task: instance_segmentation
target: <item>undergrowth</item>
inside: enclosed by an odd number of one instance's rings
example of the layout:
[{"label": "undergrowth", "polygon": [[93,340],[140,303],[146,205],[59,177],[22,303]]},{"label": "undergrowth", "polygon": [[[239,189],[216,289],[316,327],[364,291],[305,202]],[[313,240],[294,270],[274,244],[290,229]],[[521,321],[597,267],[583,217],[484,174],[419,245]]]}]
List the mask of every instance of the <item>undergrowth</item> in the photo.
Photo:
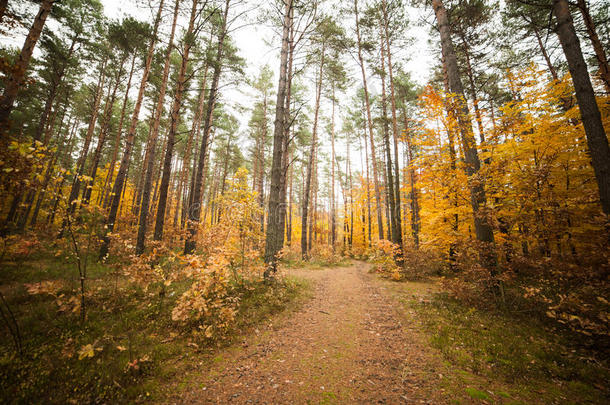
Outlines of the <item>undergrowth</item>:
[{"label": "undergrowth", "polygon": [[[509,387],[502,391],[494,393],[496,401],[519,403],[606,403],[610,398],[607,382],[610,378],[608,356],[579,345],[573,332],[559,331],[543,321],[513,312],[479,309],[467,305],[444,294],[439,294],[430,301],[420,300],[415,306],[428,330],[431,343],[451,365],[461,371],[462,378],[450,387],[458,397],[466,395],[470,399],[483,399],[476,395],[493,396],[488,392],[471,388],[471,393],[464,391],[464,386],[469,380],[468,375],[480,376],[490,380],[499,380]],[[515,401],[507,401],[505,397],[511,398]]]},{"label": "undergrowth", "polygon": [[0,371],[1,403],[108,403],[141,401],[155,396],[163,382],[197,357],[191,354],[210,352],[229,343],[246,329],[282,310],[308,287],[301,282],[291,279],[280,279],[265,283],[261,279],[244,280],[231,284],[231,294],[239,299],[235,311],[234,320],[224,333],[211,339],[202,339],[191,327],[172,320],[172,311],[179,297],[190,288],[191,281],[183,280],[172,283],[162,290],[157,288],[147,289],[128,281],[111,267],[91,261],[86,297],[87,307],[87,322],[81,323],[77,302],[72,300],[78,279],[72,266],[60,259],[37,252],[21,262],[3,262],[1,276],[1,290],[18,323],[22,342],[22,355],[16,352],[8,335],[7,324],[3,323],[0,330],[7,338],[0,341]]}]

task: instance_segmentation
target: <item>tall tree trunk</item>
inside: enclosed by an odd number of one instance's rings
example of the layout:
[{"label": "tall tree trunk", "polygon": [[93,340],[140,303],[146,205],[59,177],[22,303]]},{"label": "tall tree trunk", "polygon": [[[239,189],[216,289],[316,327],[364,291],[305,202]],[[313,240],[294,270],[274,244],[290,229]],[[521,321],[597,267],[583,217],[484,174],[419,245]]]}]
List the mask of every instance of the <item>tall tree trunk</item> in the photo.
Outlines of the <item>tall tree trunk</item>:
[{"label": "tall tree trunk", "polygon": [[[371,204],[370,187],[369,160],[368,147],[366,130],[365,128],[364,135],[365,158],[366,166],[366,201],[368,217],[368,246],[371,247],[372,245],[372,227]],[[363,238],[365,237],[363,234]]]},{"label": "tall tree trunk", "polygon": [[[432,4],[436,15],[441,38],[442,51],[446,68],[451,92],[456,95],[452,106],[456,112],[459,130],[461,137],[465,163],[465,169],[469,182],[476,237],[481,244],[482,262],[494,278],[497,272],[497,259],[495,249],[493,229],[489,223],[485,212],[486,198],[483,180],[477,177],[480,169],[480,162],[473,133],[468,106],[464,97],[464,93],[452,40],[450,34],[450,29],[446,11],[441,0],[433,0]],[[501,287],[498,283],[499,290],[502,295]]]},{"label": "tall tree trunk", "polygon": [[9,116],[13,108],[14,102],[21,87],[35,47],[55,0],[43,0],[40,5],[39,10],[29,31],[19,56],[8,77],[5,81],[5,88],[0,103],[0,140],[4,143],[8,138],[9,120]]},{"label": "tall tree trunk", "polygon": [[588,5],[586,0],[577,0],[578,6],[583,17],[584,23],[598,62],[599,71],[599,75],[604,85],[606,93],[610,93],[610,70],[606,54],[598,35],[594,21],[590,14]]},{"label": "tall tree trunk", "polygon": [[[131,160],[131,156],[141,107],[149,77],[150,70],[156,42],[158,29],[163,8],[164,0],[161,0],[159,6],[155,20],[153,31],[149,45],[141,83],[134,108],[123,154],[117,175],[112,190],[112,195],[108,217],[106,221],[106,232],[113,232],[119,208],[119,204],[121,200],[121,192],[126,182],[127,171]],[[106,233],[103,238],[103,242],[100,251],[99,259],[104,259],[108,252],[110,240]]]},{"label": "tall tree trunk", "polygon": [[383,0],[383,20],[388,68],[390,87],[390,94],[392,117],[393,140],[394,154],[394,183],[396,213],[395,218],[396,222],[397,236],[395,243],[399,246],[401,255],[403,250],[402,232],[402,228],[400,186],[400,171],[398,145],[398,141],[399,135],[395,91],[393,74],[392,53],[390,43],[389,32],[388,25],[389,25],[386,0]]},{"label": "tall tree trunk", "polygon": [[258,140],[258,151],[256,161],[258,173],[256,173],[257,185],[256,190],[258,194],[258,198],[259,206],[261,209],[260,223],[262,232],[264,232],[264,202],[265,198],[264,193],[265,160],[265,142],[267,138],[267,96],[265,93],[263,100],[263,121],[261,128],[260,136]]},{"label": "tall tree trunk", "polygon": [[581,50],[580,43],[575,31],[567,0],[554,0],[554,13],[557,19],[557,31],[568,65],[574,86],[586,136],[593,167],[599,188],[601,205],[604,213],[610,216],[610,150],[607,137],[602,123],[601,116],[596,100],[586,64]]},{"label": "tall tree trunk", "polygon": [[198,0],[193,0],[188,28],[185,34],[181,65],[178,76],[170,118],[170,127],[168,135],[166,152],[163,164],[163,170],[159,193],[159,199],[155,224],[154,235],[154,240],[158,241],[162,239],[163,233],[170,180],[175,138],[178,127],[179,117],[180,110],[182,106],[182,100],[186,85],[187,80],[186,76],[190,53],[193,42],[196,38],[190,38],[193,34],[197,10]]},{"label": "tall tree trunk", "polygon": [[77,164],[76,171],[74,175],[74,179],[68,199],[68,215],[74,213],[76,206],[76,200],[80,192],[81,180],[85,170],[85,165],[90,145],[99,113],[99,108],[102,96],[105,78],[105,72],[108,58],[106,57],[101,66],[100,71],[100,76],[94,95],[94,102],[92,108],[92,112],[85,138],[85,142],[83,146],[81,155]]},{"label": "tall tree trunk", "polygon": [[161,118],[163,114],[163,110],[171,62],[171,56],[178,15],[180,0],[175,0],[173,19],[165,57],[164,67],[160,91],[154,113],[154,119],[150,136],[147,143],[146,160],[146,164],[143,168],[144,172],[144,179],[139,215],[139,223],[135,251],[136,255],[140,255],[144,251],[150,201],[156,146]]},{"label": "tall tree trunk", "polygon": [[331,194],[330,198],[331,216],[330,223],[331,221],[331,244],[334,252],[336,241],[336,226],[335,181],[335,158],[336,160],[335,150],[335,85],[333,81],[332,90],[332,102],[331,125]]},{"label": "tall tree trunk", "polygon": [[373,126],[367,82],[364,62],[362,54],[362,49],[358,11],[357,0],[354,0],[354,5],[357,41],[358,49],[358,58],[362,76],[365,102],[370,142],[371,152],[371,157],[373,172],[373,177],[376,203],[376,207],[378,226],[378,234],[380,240],[384,239],[382,216],[382,206],[381,195],[378,178],[377,160],[374,139]]},{"label": "tall tree trunk", "polygon": [[[284,126],[284,135],[281,162],[280,193],[280,206],[282,207],[279,218],[278,228],[281,232],[278,242],[279,246],[283,247],[284,243],[284,231],[286,223],[286,205],[287,183],[287,175],[290,164],[289,156],[291,137],[290,138],[291,124],[291,104],[293,67],[295,40],[295,34],[294,25],[291,24],[289,36],[289,47],[286,90],[284,115],[286,120]],[[290,20],[293,18],[294,9],[290,9]]]},{"label": "tall tree trunk", "polygon": [[[310,153],[307,168],[302,216],[301,254],[303,259],[307,261],[308,255],[308,251],[311,246],[311,242],[308,242],[307,236],[308,214],[309,205],[312,186],[312,180],[314,168],[314,163],[316,154],[317,132],[322,86],[322,80],[325,52],[325,45],[323,44],[320,64],[318,72],[318,77],[316,87],[316,95],[314,111],[314,115]],[[315,221],[314,217],[310,225],[314,225]],[[309,237],[311,241],[311,231]],[[315,215],[315,209],[312,215]]]},{"label": "tall tree trunk", "polygon": [[116,78],[115,84],[112,90],[112,94],[110,98],[106,103],[103,114],[103,119],[100,127],[100,131],[96,148],[92,160],[90,174],[90,178],[83,194],[83,204],[88,204],[90,200],[97,173],[97,171],[107,136],[108,128],[109,127],[117,92],[121,77],[122,77],[125,60],[123,60]]},{"label": "tall tree trunk", "polygon": [[284,0],[285,7],[283,19],[282,42],[280,58],[279,78],[276,105],[274,128],[272,163],[268,208],[266,239],[264,260],[268,265],[264,276],[269,277],[276,269],[277,254],[281,250],[283,242],[283,233],[281,218],[285,209],[281,204],[281,180],[283,167],[282,162],[286,122],[285,111],[285,103],[287,87],[288,65],[290,38],[290,31],[292,24],[292,0]]},{"label": "tall tree trunk", "polygon": [[203,137],[195,174],[195,180],[192,192],[191,204],[188,210],[189,214],[188,233],[184,251],[186,255],[194,251],[196,243],[195,239],[201,215],[201,204],[203,185],[203,174],[208,143],[208,139],[210,135],[213,117],[214,108],[216,100],[221,72],[225,38],[227,34],[227,20],[230,4],[230,0],[226,0],[222,20],[222,24],[218,36],[218,40],[212,79],[207,105],[206,117],[204,124]]},{"label": "tall tree trunk", "polygon": [[[386,81],[385,77],[386,73],[385,64],[385,45],[384,41],[385,31],[382,31],[380,48],[381,52],[381,75],[382,91],[381,96],[383,124],[383,133],[386,157],[387,197],[390,214],[388,220],[390,229],[391,241],[400,247],[401,243],[401,238],[400,221],[398,218],[400,215],[400,210],[396,205],[395,196],[395,185],[393,177],[393,171],[392,158],[390,146],[387,107]],[[399,261],[402,260],[400,254],[395,258]]]},{"label": "tall tree trunk", "polygon": [[100,200],[98,203],[103,204],[103,208],[107,208],[110,201],[108,190],[109,185],[112,183],[113,178],[120,145],[120,142],[124,120],[130,92],[137,53],[134,53],[131,64],[130,72],[124,97],[116,136],[112,156],[104,186],[104,190],[100,196]]},{"label": "tall tree trunk", "polygon": [[199,138],[201,126],[201,121],[203,114],[203,110],[205,106],[205,90],[209,65],[206,61],[205,65],[203,77],[200,88],[198,99],[197,108],[195,112],[191,129],[187,142],[183,159],[183,165],[180,177],[180,187],[182,191],[177,204],[181,207],[180,219],[180,228],[184,228],[184,223],[186,216],[187,197],[186,192],[187,188],[190,190],[186,183],[190,168],[193,167],[191,160],[191,153],[193,149],[193,142],[196,141],[195,148],[198,146],[197,139]]}]

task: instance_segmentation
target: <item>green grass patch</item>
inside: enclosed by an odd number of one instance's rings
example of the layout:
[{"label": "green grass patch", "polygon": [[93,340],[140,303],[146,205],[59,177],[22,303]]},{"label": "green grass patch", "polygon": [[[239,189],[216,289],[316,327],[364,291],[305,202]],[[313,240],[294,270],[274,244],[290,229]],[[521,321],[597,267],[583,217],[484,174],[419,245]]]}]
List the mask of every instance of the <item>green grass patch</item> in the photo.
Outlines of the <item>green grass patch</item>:
[{"label": "green grass patch", "polygon": [[509,398],[526,402],[547,403],[557,402],[578,403],[607,403],[610,397],[607,382],[610,378],[607,359],[599,353],[592,352],[576,342],[573,336],[552,329],[539,320],[504,312],[487,311],[471,308],[442,294],[438,294],[430,301],[409,301],[409,305],[415,306],[429,333],[431,345],[438,349],[454,370],[454,378],[449,389],[455,393],[465,392],[468,398],[479,400],[489,400],[492,396],[481,390],[469,387],[464,390],[463,386],[486,381],[495,381],[502,390],[496,390],[492,398],[504,401]]},{"label": "green grass patch", "polygon": [[[298,302],[308,289],[308,285],[300,280],[288,279],[269,283],[259,282],[245,282],[233,289],[239,297],[239,305],[234,324],[222,341],[204,342],[196,340],[190,330],[180,326],[171,320],[171,312],[177,299],[190,285],[189,281],[173,283],[161,293],[161,289],[154,286],[146,290],[133,285],[109,267],[90,261],[86,283],[86,321],[81,323],[76,301],[69,301],[73,297],[78,297],[78,277],[75,265],[59,257],[38,255],[20,263],[2,263],[0,270],[0,289],[17,321],[22,339],[22,356],[16,353],[7,323],[1,320],[0,332],[5,338],[0,341],[0,403],[102,403],[135,402],[163,397],[165,385],[184,375],[185,371],[194,371],[220,347],[230,344],[247,329]],[[30,294],[24,284],[56,280],[59,289],[52,293]]]}]

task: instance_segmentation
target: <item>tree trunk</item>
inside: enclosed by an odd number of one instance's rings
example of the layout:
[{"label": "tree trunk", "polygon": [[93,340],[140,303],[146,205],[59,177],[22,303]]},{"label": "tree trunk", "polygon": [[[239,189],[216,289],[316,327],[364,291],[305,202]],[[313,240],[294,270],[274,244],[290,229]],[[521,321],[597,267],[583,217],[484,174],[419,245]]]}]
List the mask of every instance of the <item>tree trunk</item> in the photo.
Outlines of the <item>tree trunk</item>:
[{"label": "tree trunk", "polygon": [[373,127],[370,104],[364,61],[363,59],[359,23],[357,0],[354,0],[354,7],[356,22],[356,30],[358,49],[358,59],[362,75],[365,103],[366,109],[371,151],[371,155],[376,203],[376,208],[378,224],[378,234],[380,240],[384,239],[382,216],[382,204],[378,178],[377,161],[374,140]]},{"label": "tree trunk", "polygon": [[201,204],[203,184],[203,173],[209,137],[211,132],[214,108],[216,100],[221,72],[225,38],[227,34],[227,20],[230,3],[230,0],[226,0],[224,10],[221,27],[218,36],[218,40],[212,79],[207,105],[206,118],[204,122],[204,127],[200,153],[195,174],[195,180],[192,192],[191,204],[188,210],[189,215],[188,234],[185,244],[184,254],[189,254],[194,251],[196,243],[195,239],[201,215]]},{"label": "tree trunk", "polygon": [[110,99],[106,101],[106,105],[103,114],[103,120],[100,127],[100,131],[97,145],[93,156],[90,174],[91,179],[88,180],[88,184],[84,191],[83,200],[83,204],[88,204],[90,200],[98,168],[106,138],[112,115],[116,95],[123,72],[123,69],[125,60],[123,60],[116,79],[115,85],[114,85]]},{"label": "tree trunk", "polygon": [[30,29],[18,58],[15,64],[12,68],[9,76],[5,82],[5,87],[0,104],[0,140],[4,141],[8,138],[9,120],[9,116],[13,108],[14,103],[21,86],[36,44],[39,38],[52,7],[55,0],[42,0],[39,10]]},{"label": "tree trunk", "polygon": [[264,260],[268,265],[264,276],[269,277],[276,269],[277,254],[281,250],[283,242],[283,232],[281,218],[286,207],[281,207],[281,180],[283,167],[282,162],[286,122],[285,111],[285,103],[287,87],[288,65],[290,38],[290,31],[292,24],[292,0],[285,0],[285,5],[282,36],[282,44],[280,56],[279,81],[276,101],[271,176],[268,207],[265,251]]},{"label": "tree trunk", "polygon": [[402,228],[400,186],[400,168],[399,163],[398,140],[399,136],[396,103],[394,81],[393,76],[392,53],[390,45],[390,42],[388,26],[387,4],[386,0],[383,0],[384,33],[385,38],[390,88],[390,95],[392,116],[392,120],[394,155],[394,183],[396,213],[395,218],[396,222],[397,236],[395,243],[398,244],[402,255]]},{"label": "tree trunk", "polygon": [[[111,232],[113,231],[117,217],[121,195],[126,180],[127,170],[130,163],[137,126],[139,119],[139,114],[147,85],[157,37],[158,28],[160,21],[163,8],[164,0],[161,0],[159,6],[155,20],[153,31],[149,45],[141,83],[134,108],[123,154],[117,175],[112,190],[112,195],[110,205],[110,209],[106,223],[106,232]],[[103,260],[108,253],[110,240],[106,233],[103,238],[103,242],[101,246],[99,258]]]},{"label": "tree trunk", "polygon": [[156,145],[158,136],[161,117],[163,114],[163,109],[167,87],[171,61],[171,55],[173,48],[173,43],[178,15],[180,0],[175,0],[173,19],[165,57],[164,67],[160,91],[154,113],[154,119],[150,136],[147,143],[146,160],[146,164],[143,168],[144,172],[144,179],[139,215],[139,223],[137,236],[135,254],[139,255],[143,253],[145,245],[145,240],[148,223],[148,217],[152,183],[152,179],[156,150]]},{"label": "tree trunk", "polygon": [[178,201],[178,206],[181,207],[180,219],[180,228],[184,228],[184,222],[186,218],[185,211],[187,204],[187,192],[186,194],[187,187],[186,183],[190,167],[192,167],[191,158],[191,152],[193,148],[193,141],[196,141],[195,149],[198,145],[197,140],[199,137],[201,126],[201,119],[203,114],[203,110],[205,106],[205,90],[207,79],[207,75],[209,64],[206,62],[202,81],[198,98],[197,110],[195,112],[191,129],[187,142],[183,159],[183,166],[181,171],[179,188],[182,190]]},{"label": "tree trunk", "polygon": [[119,123],[111,160],[108,171],[107,177],[105,181],[103,193],[100,196],[100,205],[103,201],[103,207],[107,208],[110,201],[108,197],[108,187],[112,182],[114,174],[114,170],[118,156],[118,153],[120,145],[120,141],[127,105],[129,93],[131,86],[135,63],[137,53],[134,53],[132,60],[128,82],[123,101]]},{"label": "tree trunk", "polygon": [[586,135],[592,163],[599,188],[601,205],[604,213],[610,216],[610,150],[607,137],[601,119],[601,115],[598,107],[586,64],[581,50],[580,43],[575,31],[567,0],[554,0],[554,13],[557,19],[557,32],[566,58],[573,83]]},{"label": "tree trunk", "polygon": [[584,23],[598,62],[599,71],[599,75],[604,85],[606,93],[610,93],[610,71],[606,54],[597,32],[595,24],[590,14],[586,0],[577,0],[579,8],[583,17]]},{"label": "tree trunk", "polygon": [[335,151],[335,87],[333,82],[332,91],[332,103],[331,126],[331,197],[330,195],[331,217],[330,221],[331,223],[331,244],[334,252],[336,241],[336,221],[335,190],[335,158],[336,160]]},{"label": "tree trunk", "polygon": [[193,33],[197,10],[198,0],[193,0],[188,28],[185,34],[181,65],[177,81],[170,118],[171,122],[168,135],[166,152],[163,164],[163,170],[160,187],[158,205],[154,233],[154,240],[159,241],[162,239],[164,226],[172,163],[176,132],[177,132],[180,110],[182,106],[182,100],[186,85],[187,80],[186,76],[190,53],[193,42],[196,38],[190,38]]},{"label": "tree trunk", "polygon": [[[390,214],[388,217],[389,226],[390,230],[389,234],[392,242],[400,247],[402,242],[401,239],[400,220],[397,218],[400,217],[400,209],[396,207],[395,195],[395,185],[393,177],[393,171],[392,158],[390,146],[387,107],[386,81],[385,78],[386,73],[385,66],[385,55],[384,32],[382,30],[380,47],[381,53],[381,75],[382,91],[381,96],[383,124],[383,133],[386,157],[387,197]],[[395,258],[399,261],[402,260],[400,254]]]},{"label": "tree trunk", "polygon": [[105,78],[106,63],[108,59],[106,57],[100,68],[100,76],[94,95],[94,102],[92,108],[92,112],[85,138],[85,142],[83,146],[81,155],[77,164],[76,170],[74,174],[74,179],[68,199],[68,215],[74,213],[77,204],[75,203],[80,191],[81,179],[85,170],[85,165],[90,145],[99,113],[99,106],[101,101]]},{"label": "tree trunk", "polygon": [[[316,154],[317,132],[322,86],[322,80],[325,52],[325,45],[323,44],[320,64],[318,72],[318,78],[316,86],[316,95],[314,111],[314,115],[310,153],[307,168],[302,216],[301,254],[304,260],[308,260],[308,251],[311,246],[311,239],[309,243],[307,237],[308,213],[312,184],[312,180],[314,168],[314,163]],[[315,224],[315,218],[313,218],[311,225]],[[315,215],[315,211],[311,215]],[[310,233],[309,238],[311,238],[311,232]]]},{"label": "tree trunk", "polygon": [[480,162],[473,133],[468,107],[464,97],[464,93],[450,32],[450,28],[446,11],[441,0],[433,0],[432,4],[437,18],[441,39],[442,51],[447,72],[451,92],[456,95],[453,107],[456,112],[464,152],[465,164],[465,169],[469,182],[474,219],[476,237],[482,244],[481,249],[483,264],[490,271],[491,275],[495,277],[497,270],[497,259],[495,251],[493,229],[489,223],[485,213],[486,198],[483,180],[477,177],[480,169]]}]

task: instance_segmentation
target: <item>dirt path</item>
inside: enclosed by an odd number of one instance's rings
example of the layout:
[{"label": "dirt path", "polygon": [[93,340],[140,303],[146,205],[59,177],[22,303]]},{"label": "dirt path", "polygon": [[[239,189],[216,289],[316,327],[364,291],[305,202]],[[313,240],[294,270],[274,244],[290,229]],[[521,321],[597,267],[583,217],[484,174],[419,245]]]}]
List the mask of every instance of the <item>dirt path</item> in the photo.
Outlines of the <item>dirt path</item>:
[{"label": "dirt path", "polygon": [[342,403],[392,404],[403,403],[443,403],[442,394],[438,389],[440,360],[427,346],[414,318],[408,311],[398,311],[402,306],[394,300],[383,282],[367,272],[368,264],[357,263],[352,266],[319,270],[290,270],[289,274],[308,279],[314,283],[314,297],[299,310],[274,320],[278,325],[267,325],[258,329],[240,345],[226,350],[218,356],[212,368],[189,382],[186,392],[171,401],[180,403],[295,404]]}]

